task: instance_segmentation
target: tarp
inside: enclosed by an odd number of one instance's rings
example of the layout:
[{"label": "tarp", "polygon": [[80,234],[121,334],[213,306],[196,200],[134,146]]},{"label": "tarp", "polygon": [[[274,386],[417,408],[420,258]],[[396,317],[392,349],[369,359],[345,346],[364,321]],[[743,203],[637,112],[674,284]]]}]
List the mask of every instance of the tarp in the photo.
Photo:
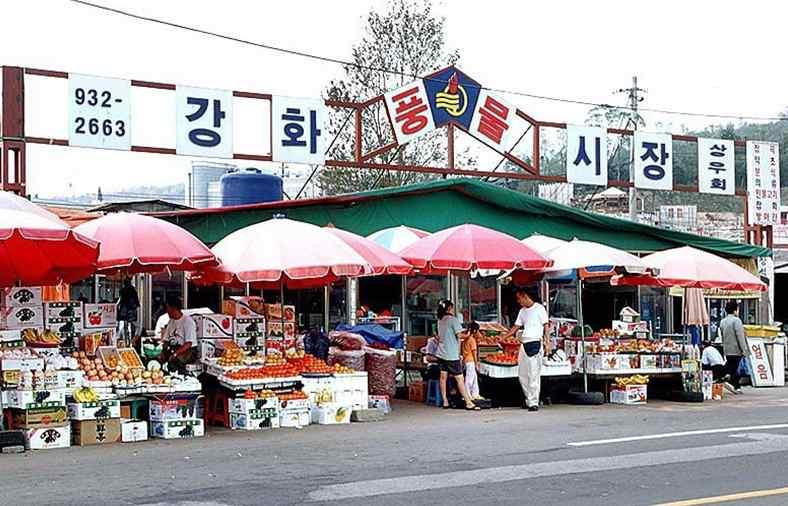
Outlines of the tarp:
[{"label": "tarp", "polygon": [[466,223],[472,223],[492,228],[522,239],[536,233],[568,240],[575,238],[601,243],[631,252],[651,252],[688,245],[727,257],[746,257],[771,256],[770,249],[649,226],[569,207],[530,196],[523,193],[473,179],[440,180],[406,186],[324,198],[238,206],[227,208],[156,213],[186,228],[206,243],[215,243],[234,230],[270,218],[275,214],[284,213],[290,218],[324,226],[328,224],[365,236],[383,228],[405,225],[432,232]]},{"label": "tarp", "polygon": [[363,336],[369,344],[381,343],[393,348],[399,349],[404,347],[403,333],[390,330],[378,324],[365,324],[353,326],[346,324],[341,324],[337,326],[336,330],[350,332]]}]

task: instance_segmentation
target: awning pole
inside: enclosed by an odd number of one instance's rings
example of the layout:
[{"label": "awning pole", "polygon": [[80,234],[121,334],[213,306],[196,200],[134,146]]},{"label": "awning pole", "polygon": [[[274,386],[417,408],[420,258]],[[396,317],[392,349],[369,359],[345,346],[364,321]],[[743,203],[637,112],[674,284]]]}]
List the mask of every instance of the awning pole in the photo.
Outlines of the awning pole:
[{"label": "awning pole", "polygon": [[588,392],[587,360],[587,357],[585,345],[585,333],[582,300],[582,280],[578,272],[577,277],[577,288],[576,292],[577,314],[578,324],[581,328],[581,348],[582,356],[583,378],[584,392]]}]

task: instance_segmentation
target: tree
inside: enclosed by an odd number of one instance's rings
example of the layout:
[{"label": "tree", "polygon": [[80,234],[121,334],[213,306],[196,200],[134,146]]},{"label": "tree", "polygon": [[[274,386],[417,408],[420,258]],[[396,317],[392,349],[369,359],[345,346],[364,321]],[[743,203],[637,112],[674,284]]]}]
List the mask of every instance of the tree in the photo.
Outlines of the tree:
[{"label": "tree", "polygon": [[[370,11],[361,41],[353,47],[353,65],[344,65],[344,78],[331,81],[324,94],[328,99],[348,101],[362,101],[389,91],[446,66],[456,64],[459,59],[459,51],[448,51],[445,46],[445,18],[435,16],[429,0],[413,1],[391,0],[384,12]],[[420,181],[434,176],[412,172],[346,169],[323,169],[318,176],[318,183],[325,194],[333,194],[351,192],[386,186],[397,186]],[[420,165],[446,164],[446,129],[439,129],[424,137],[376,157],[372,161],[379,163],[398,163]],[[363,150],[367,152],[393,142],[394,138],[384,105],[379,102],[365,110],[362,116]],[[353,160],[354,132],[352,112],[341,109],[331,110],[329,125],[329,139],[337,138],[328,154],[332,159]],[[393,72],[383,72],[377,69],[387,69]]]}]

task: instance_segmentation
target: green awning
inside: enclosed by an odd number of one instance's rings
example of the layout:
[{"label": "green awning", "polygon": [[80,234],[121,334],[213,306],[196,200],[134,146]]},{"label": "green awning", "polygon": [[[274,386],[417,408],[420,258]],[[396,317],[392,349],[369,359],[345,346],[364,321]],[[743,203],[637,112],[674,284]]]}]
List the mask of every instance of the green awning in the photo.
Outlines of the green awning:
[{"label": "green awning", "polygon": [[329,224],[363,235],[391,226],[406,225],[432,232],[464,223],[473,223],[502,231],[519,238],[538,233],[568,240],[575,238],[602,243],[631,252],[650,252],[688,245],[724,256],[735,257],[771,256],[770,249],[639,224],[554,203],[474,179],[448,179],[400,187],[318,199],[289,201],[224,208],[160,213],[156,215],[170,220],[184,227],[208,244],[214,244],[233,231],[270,218],[277,214],[323,226]]}]

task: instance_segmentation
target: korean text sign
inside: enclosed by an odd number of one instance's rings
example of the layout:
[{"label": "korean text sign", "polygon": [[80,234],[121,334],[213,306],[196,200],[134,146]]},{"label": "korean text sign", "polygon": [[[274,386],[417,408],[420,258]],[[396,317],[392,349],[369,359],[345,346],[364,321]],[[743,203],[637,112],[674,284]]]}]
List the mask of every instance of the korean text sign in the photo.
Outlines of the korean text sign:
[{"label": "korean text sign", "polygon": [[99,77],[77,74],[69,74],[69,146],[125,150],[130,150],[131,145],[130,104],[130,92],[131,84],[129,80]]},{"label": "korean text sign", "polygon": [[636,188],[656,190],[673,190],[672,144],[672,135],[664,133],[653,133],[636,131],[634,135],[634,184]]},{"label": "korean text sign", "polygon": [[423,81],[419,80],[385,94],[384,98],[391,123],[394,130],[397,143],[401,145],[420,137],[435,129],[434,123]]},{"label": "korean text sign", "polygon": [[231,91],[180,86],[176,86],[176,153],[180,155],[233,158],[233,99]]},{"label": "korean text sign", "polygon": [[697,142],[698,148],[698,170],[699,192],[721,195],[735,195],[734,146],[734,142],[730,140],[698,138]]},{"label": "korean text sign", "polygon": [[601,127],[594,127],[571,125],[567,125],[567,152],[566,161],[567,181],[573,183],[606,186],[608,179],[608,163],[606,130]]},{"label": "korean text sign", "polygon": [[301,98],[278,96],[273,96],[271,112],[272,128],[272,157],[273,161],[310,164],[324,164],[326,147],[328,113],[324,101],[320,99]]},{"label": "korean text sign", "polygon": [[476,104],[476,108],[470,126],[469,133],[483,142],[501,151],[505,152],[511,149],[516,140],[514,133],[514,124],[516,117],[515,108],[500,98],[491,94],[485,90],[482,90]]},{"label": "korean text sign", "polygon": [[779,144],[772,142],[766,142],[748,141],[746,145],[747,173],[748,225],[771,225],[779,222],[780,212],[780,189]]}]

